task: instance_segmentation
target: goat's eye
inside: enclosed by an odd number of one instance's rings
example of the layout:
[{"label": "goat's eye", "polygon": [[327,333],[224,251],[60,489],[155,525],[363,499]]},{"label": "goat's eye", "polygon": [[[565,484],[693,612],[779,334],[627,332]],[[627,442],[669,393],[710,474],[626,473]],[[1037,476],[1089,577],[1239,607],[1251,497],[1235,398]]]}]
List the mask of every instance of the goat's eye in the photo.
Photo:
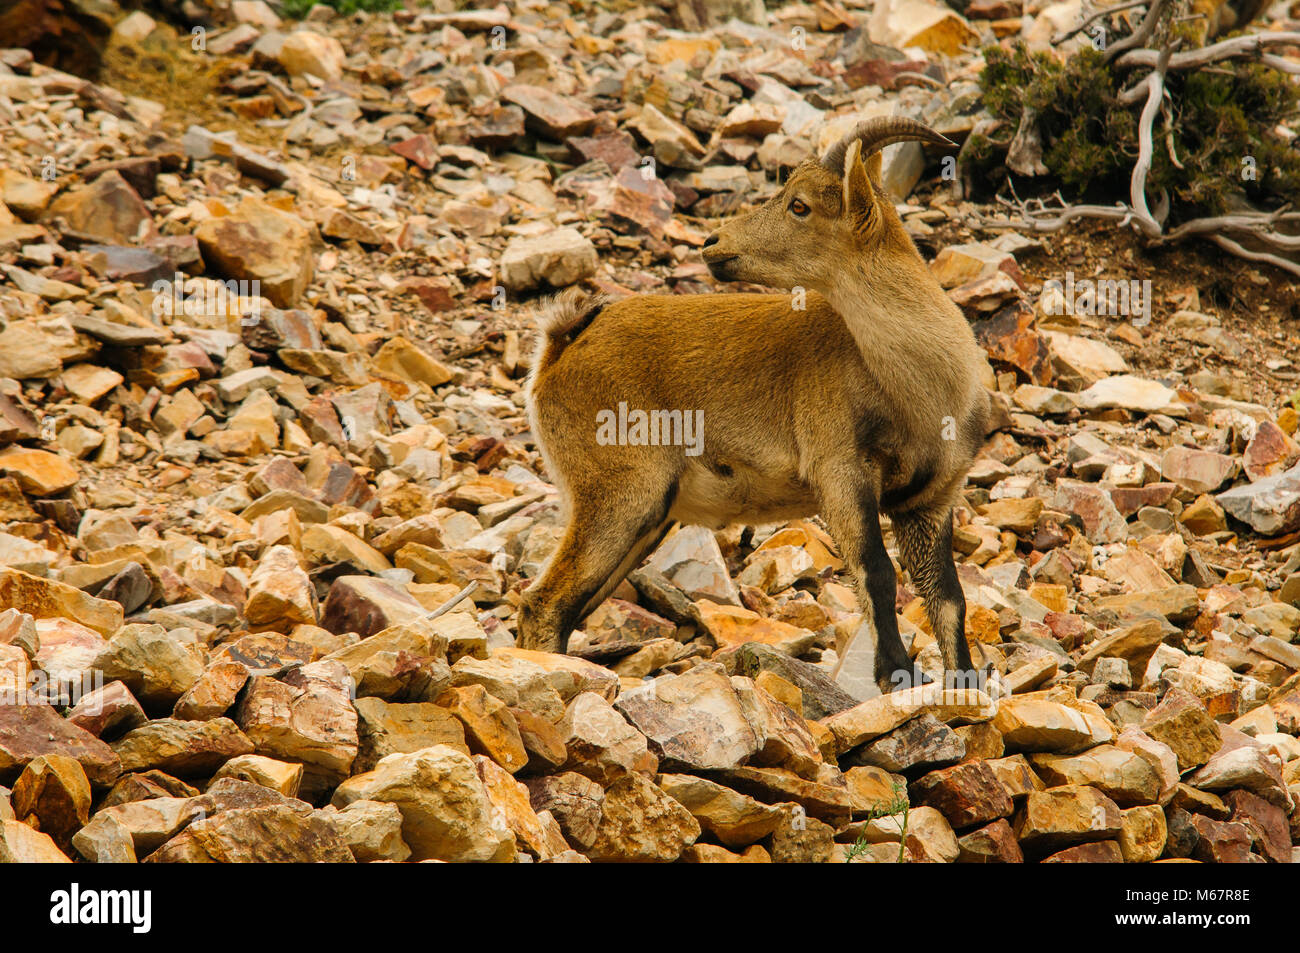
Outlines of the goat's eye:
[{"label": "goat's eye", "polygon": [[793,199],[788,206],[790,212],[799,217],[805,217],[810,211],[809,205],[798,199]]}]

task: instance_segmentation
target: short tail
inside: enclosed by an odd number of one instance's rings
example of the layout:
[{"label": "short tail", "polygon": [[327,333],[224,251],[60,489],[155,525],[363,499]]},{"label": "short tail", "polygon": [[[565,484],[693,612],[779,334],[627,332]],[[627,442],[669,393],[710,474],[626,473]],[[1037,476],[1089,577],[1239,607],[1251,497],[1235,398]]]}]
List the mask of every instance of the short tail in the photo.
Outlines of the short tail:
[{"label": "short tail", "polygon": [[564,350],[599,314],[609,302],[607,295],[589,293],[577,288],[571,288],[557,295],[548,302],[538,320],[538,328],[543,334],[533,362],[533,375],[537,374],[555,362]]}]

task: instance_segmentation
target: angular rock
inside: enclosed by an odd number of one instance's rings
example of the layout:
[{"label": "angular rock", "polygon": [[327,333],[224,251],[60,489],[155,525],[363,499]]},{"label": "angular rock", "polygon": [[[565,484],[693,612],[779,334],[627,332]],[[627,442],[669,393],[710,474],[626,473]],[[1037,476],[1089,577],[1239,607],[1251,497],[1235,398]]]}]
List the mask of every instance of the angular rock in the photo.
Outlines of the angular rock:
[{"label": "angular rock", "polygon": [[910,719],[898,728],[851,751],[846,756],[850,763],[876,766],[895,773],[926,770],[952,765],[966,756],[965,745],[955,731],[925,711],[917,717]]},{"label": "angular rock", "polygon": [[129,732],[112,745],[112,752],[121,760],[121,770],[129,772],[159,769],[180,777],[201,777],[210,775],[229,759],[254,752],[254,745],[234,722],[226,718],[218,718],[209,721],[189,722],[172,719],[157,719]]},{"label": "angular rock", "polygon": [[697,668],[683,675],[661,677],[646,686],[621,694],[614,706],[645,737],[665,768],[695,770],[730,768],[742,763],[760,748],[760,740],[752,725],[748,722],[735,689],[725,674],[705,668]]},{"label": "angular rock", "polygon": [[1066,752],[1114,740],[1114,731],[1104,719],[1091,718],[1077,708],[1033,696],[1017,696],[1001,699],[993,724],[1002,734],[1009,751],[1053,751]]},{"label": "angular rock", "polygon": [[1171,689],[1159,705],[1147,714],[1141,725],[1144,734],[1171,747],[1177,759],[1180,772],[1205,764],[1219,749],[1221,742],[1221,729],[1201,702],[1191,694],[1180,689]]},{"label": "angular rock", "polygon": [[172,715],[180,720],[201,721],[224,716],[232,708],[250,676],[249,668],[240,662],[218,660],[209,665],[198,678],[176,701]]},{"label": "angular rock", "polygon": [[304,814],[285,806],[273,805],[264,807],[228,810],[193,823],[147,858],[149,862],[168,863],[351,863],[354,859],[351,851],[328,820],[310,813]]},{"label": "angular rock", "polygon": [[250,586],[243,610],[244,617],[252,626],[273,628],[280,631],[286,631],[297,623],[315,624],[317,612],[315,589],[299,564],[297,554],[290,546],[281,545],[269,548],[263,555],[250,579]]},{"label": "angular rock", "polygon": [[649,751],[646,737],[598,695],[592,692],[583,692],[571,702],[558,726],[568,751],[568,759],[564,767],[588,777],[607,787],[616,778],[626,773],[653,769],[658,762]]},{"label": "angular rock", "polygon": [[160,625],[130,624],[115,634],[94,662],[93,667],[101,671],[106,679],[121,681],[145,706],[169,709],[203,674],[203,651],[197,644],[176,638]]},{"label": "angular rock", "polygon": [[544,87],[517,83],[506,87],[501,92],[501,98],[522,108],[526,114],[528,125],[558,141],[585,133],[595,121],[596,115],[589,109]]},{"label": "angular rock", "polygon": [[1300,463],[1289,470],[1229,489],[1217,495],[1216,500],[1231,516],[1248,524],[1257,532],[1266,536],[1275,536],[1291,532],[1300,527]]},{"label": "angular rock", "polygon": [[595,839],[601,820],[604,790],[600,785],[578,773],[568,771],[544,777],[530,778],[525,782],[530,794],[530,803],[537,813],[548,812],[554,817],[567,841],[581,851],[589,850]]},{"label": "angular rock", "polygon": [[17,863],[71,863],[70,859],[62,852],[48,835],[33,829],[27,825],[13,820],[0,820],[0,864]]},{"label": "angular rock", "polygon": [[259,754],[303,764],[306,772],[305,784],[318,777],[323,786],[332,786],[348,776],[358,751],[357,715],[351,703],[346,667],[336,661],[322,661],[295,668],[277,680],[266,675],[251,678],[235,711],[234,719]]},{"label": "angular rock", "polygon": [[403,815],[395,804],[358,800],[330,817],[330,822],[358,863],[381,861],[403,862],[410,857],[411,851],[402,839]]},{"label": "angular rock", "polygon": [[985,761],[971,761],[932,771],[914,782],[910,788],[911,800],[916,804],[932,807],[940,811],[955,829],[987,824],[999,818],[1011,817],[1013,809],[1012,801],[1005,788]]},{"label": "angular rock", "polygon": [[1036,753],[1029,758],[1036,772],[1051,786],[1066,785],[1087,785],[1102,791],[1122,807],[1155,803],[1160,793],[1161,779],[1149,762],[1139,755],[1112,745],[1099,745],[1080,754],[1069,756]]},{"label": "angular rock", "polygon": [[673,862],[700,835],[700,825],[687,809],[643,776],[636,774],[626,774],[615,780],[607,787],[596,837],[588,853],[592,860],[610,862]]},{"label": "angular rock", "polygon": [[72,853],[72,836],[88,822],[91,803],[91,788],[85,772],[77,761],[65,755],[40,756],[29,762],[13,786],[10,799],[15,818],[50,836],[64,853]]},{"label": "angular rock", "polygon": [[223,777],[257,784],[290,798],[296,798],[303,778],[303,764],[280,761],[257,754],[237,756],[224,763],[213,776],[213,785]]},{"label": "angular rock", "polygon": [[359,772],[372,770],[382,758],[395,753],[412,753],[436,745],[445,745],[469,755],[463,724],[444,707],[431,703],[390,704],[377,697],[357,698],[353,705],[357,711],[359,748],[353,770]]},{"label": "angular rock", "polygon": [[1120,834],[1122,827],[1122,815],[1116,804],[1100,791],[1086,786],[1069,785],[1029,794],[1015,817],[1013,828],[1022,847],[1038,852],[1053,851],[1077,844],[1112,839]]},{"label": "angular rock", "polygon": [[958,839],[959,853],[957,863],[1024,863],[1024,857],[1010,825],[1005,819],[998,819],[992,823],[964,835]]},{"label": "angular rock", "polygon": [[78,762],[93,785],[104,786],[110,784],[122,772],[122,765],[116,753],[96,737],[61,717],[49,705],[33,702],[0,704],[0,783],[9,784],[16,780],[29,763],[44,756],[61,755]]},{"label": "angular rock", "polygon": [[573,228],[558,228],[537,237],[512,239],[503,253],[499,264],[501,279],[507,291],[515,292],[531,289],[541,285],[557,288],[566,287],[594,274],[597,266],[597,255],[594,245]]},{"label": "angular rock", "polygon": [[312,278],[313,268],[309,229],[299,217],[253,198],[245,198],[231,215],[207,219],[195,231],[205,261],[222,274],[232,279],[258,282],[259,292],[279,308],[292,308],[297,304]]},{"label": "angular rock", "polygon": [[364,639],[392,626],[424,617],[428,612],[409,594],[387,581],[366,576],[341,576],[333,581],[321,611],[320,625],[333,633],[356,632]]},{"label": "angular rock", "polygon": [[741,848],[757,842],[772,833],[780,823],[781,811],[777,808],[766,805],[712,781],[687,775],[665,774],[659,776],[658,783],[660,788],[689,811],[700,824],[702,829],[729,847]]},{"label": "angular rock", "polygon": [[506,704],[488,693],[481,685],[474,685],[448,689],[439,696],[437,703],[448,711],[464,725],[466,742],[472,752],[486,755],[513,774],[525,767],[529,759],[515,719]]},{"label": "angular rock", "polygon": [[56,581],[33,576],[15,569],[0,567],[0,604],[30,615],[36,619],[61,618],[73,620],[110,639],[122,626],[123,612],[120,604],[97,599],[71,586]]},{"label": "angular rock", "polygon": [[373,770],[345,780],[334,793],[332,803],[341,809],[361,800],[395,804],[402,813],[402,836],[416,861],[432,859],[454,862],[508,862],[514,859],[516,839],[497,818],[471,757],[442,744],[408,754],[394,754],[383,758]]},{"label": "angular rock", "polygon": [[140,705],[123,682],[115,681],[86,693],[67,712],[65,716],[69,722],[104,740],[109,740],[145,723],[149,719]]}]

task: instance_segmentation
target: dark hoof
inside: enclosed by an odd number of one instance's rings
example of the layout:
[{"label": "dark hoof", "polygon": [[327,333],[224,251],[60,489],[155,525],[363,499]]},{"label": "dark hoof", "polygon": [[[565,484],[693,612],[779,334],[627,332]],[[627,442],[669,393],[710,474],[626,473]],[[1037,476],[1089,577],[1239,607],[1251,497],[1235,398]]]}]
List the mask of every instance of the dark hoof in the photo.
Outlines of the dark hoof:
[{"label": "dark hoof", "polygon": [[977,690],[984,691],[989,679],[990,670],[984,670],[971,668],[963,670],[947,670],[944,674],[944,685],[945,689],[964,690]]},{"label": "dark hoof", "polygon": [[933,683],[933,679],[914,666],[896,668],[886,675],[877,678],[877,684],[883,694],[904,690],[919,686]]}]

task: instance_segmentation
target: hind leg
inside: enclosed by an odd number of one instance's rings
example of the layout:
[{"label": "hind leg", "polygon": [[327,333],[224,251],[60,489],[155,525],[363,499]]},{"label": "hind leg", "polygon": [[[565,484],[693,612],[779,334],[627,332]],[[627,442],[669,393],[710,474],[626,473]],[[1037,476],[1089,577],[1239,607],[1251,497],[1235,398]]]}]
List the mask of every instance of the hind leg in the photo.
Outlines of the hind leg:
[{"label": "hind leg", "polygon": [[947,672],[945,679],[955,687],[981,688],[974,668],[965,634],[966,604],[952,554],[952,507],[945,505],[931,509],[892,516],[901,559],[924,602]]},{"label": "hind leg", "polygon": [[524,592],[520,609],[518,643],[521,648],[564,653],[573,630],[662,539],[671,524],[667,516],[671,495],[666,491],[655,500],[598,501],[599,496],[575,496],[572,502],[570,519],[560,543],[538,580]]}]

